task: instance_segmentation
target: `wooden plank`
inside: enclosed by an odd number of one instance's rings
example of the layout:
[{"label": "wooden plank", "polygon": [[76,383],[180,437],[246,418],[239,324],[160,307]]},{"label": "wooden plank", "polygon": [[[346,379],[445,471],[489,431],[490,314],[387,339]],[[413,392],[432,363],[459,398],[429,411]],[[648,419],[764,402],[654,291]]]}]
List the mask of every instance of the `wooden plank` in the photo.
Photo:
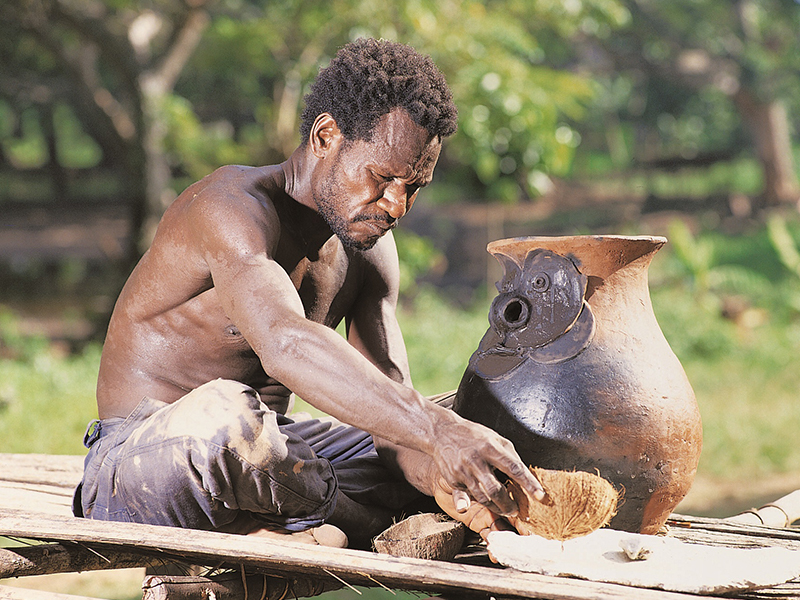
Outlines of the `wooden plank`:
[{"label": "wooden plank", "polygon": [[[472,572],[472,568],[487,569],[488,561],[483,550],[475,560],[462,561],[461,567],[468,569],[466,578],[460,581],[458,571],[444,571],[441,578],[417,582],[417,567],[405,564],[403,560],[367,553],[356,553],[371,557],[366,570],[356,573],[352,571],[364,562],[334,553],[335,559],[328,565],[323,555],[303,571],[302,556],[290,551],[287,559],[281,552],[247,557],[248,547],[240,543],[245,539],[237,536],[239,553],[223,551],[223,557],[217,554],[212,542],[192,539],[189,546],[214,567],[224,559],[236,565],[243,564],[260,571],[290,575],[313,572],[331,580],[340,577],[350,583],[375,587],[379,582],[403,589],[424,589],[436,592],[456,590],[458,595],[486,588],[487,594],[501,595],[490,577],[484,587],[470,587],[470,577],[481,577],[482,571]],[[0,454],[0,509],[12,509],[19,518],[41,520],[40,514],[64,517],[70,524],[60,536],[51,538],[66,541],[81,541],[72,536],[72,523],[94,523],[71,518],[71,499],[74,488],[82,477],[83,457],[39,454]],[[776,546],[800,550],[800,530],[789,528],[780,529],[707,518],[674,515],[670,522],[672,536],[688,542],[735,547],[753,547]],[[508,593],[508,597],[575,598],[605,597],[634,598],[642,597],[641,592],[658,594],[651,597],[676,598],[675,594],[626,588],[622,591],[602,588],[599,584],[579,584],[574,580],[564,583],[545,578],[546,582],[540,585],[535,576],[524,574],[522,582],[511,571],[488,568],[491,573],[508,581],[514,593]],[[96,524],[103,528],[104,547],[95,546],[96,539],[89,536],[87,544],[111,557],[113,553],[132,556],[131,560],[149,561],[146,551],[137,552],[125,544],[136,542],[131,538],[116,540],[114,536],[120,524]],[[800,582],[792,582],[770,589],[740,595],[748,599],[800,597]],[[147,541],[165,559],[180,558],[180,549],[167,546],[160,548],[157,539]],[[54,569],[57,562],[46,566],[43,562],[37,568]],[[444,563],[428,563],[426,569],[434,568]],[[9,535],[23,536],[20,531],[7,531]],[[171,529],[166,537],[184,537],[175,535]],[[79,547],[68,543],[69,552]],[[404,569],[413,574],[403,578]],[[532,592],[524,592],[531,586],[536,589]],[[224,535],[198,532],[203,535]]]},{"label": "wooden plank", "polygon": [[45,484],[40,484],[0,481],[0,508],[26,510],[31,514],[38,513],[66,516],[71,515],[72,496],[73,490]]},{"label": "wooden plank", "polygon": [[99,600],[99,599],[59,593],[0,585],[0,600]]},{"label": "wooden plank", "polygon": [[70,455],[16,454],[0,454],[0,463],[2,467],[0,474],[0,507],[25,510],[36,512],[66,516],[71,514],[72,495],[76,486],[81,480],[83,468],[83,457]]},{"label": "wooden plank", "polygon": [[0,462],[3,466],[0,480],[4,481],[24,483],[40,483],[67,488],[74,488],[82,478],[84,456],[70,455],[23,454],[0,454]]},{"label": "wooden plank", "polygon": [[691,595],[535,575],[507,569],[472,566],[408,558],[400,558],[347,549],[325,548],[289,541],[265,540],[252,537],[184,529],[177,535],[175,529],[141,524],[99,522],[75,518],[42,515],[32,520],[24,511],[0,509],[0,535],[13,535],[35,539],[82,542],[95,548],[124,546],[128,551],[139,551],[201,564],[216,566],[222,562],[249,570],[296,576],[306,575],[322,579],[331,578],[351,585],[382,586],[401,589],[436,592],[483,592],[497,596],[516,598],[536,598],[558,600],[660,600],[697,599]]},{"label": "wooden plank", "polygon": [[700,543],[738,548],[759,547],[782,547],[794,550],[800,550],[800,530],[791,528],[779,528],[760,525],[743,524],[725,520],[681,515],[673,515],[667,522],[670,528],[670,535],[687,542]]}]

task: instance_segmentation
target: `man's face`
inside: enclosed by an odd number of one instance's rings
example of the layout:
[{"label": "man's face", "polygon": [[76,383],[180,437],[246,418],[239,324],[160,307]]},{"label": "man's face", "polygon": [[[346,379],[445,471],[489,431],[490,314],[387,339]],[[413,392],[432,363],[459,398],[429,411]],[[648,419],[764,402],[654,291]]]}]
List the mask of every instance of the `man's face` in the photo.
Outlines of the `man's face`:
[{"label": "man's face", "polygon": [[411,209],[419,189],[430,183],[442,144],[438,138],[431,139],[426,129],[414,123],[404,110],[396,109],[381,118],[377,124],[371,141],[358,140],[343,143],[334,156],[330,157],[330,167],[313,189],[314,200],[320,214],[345,246],[361,250],[371,249],[385,233],[396,226],[397,221]]}]

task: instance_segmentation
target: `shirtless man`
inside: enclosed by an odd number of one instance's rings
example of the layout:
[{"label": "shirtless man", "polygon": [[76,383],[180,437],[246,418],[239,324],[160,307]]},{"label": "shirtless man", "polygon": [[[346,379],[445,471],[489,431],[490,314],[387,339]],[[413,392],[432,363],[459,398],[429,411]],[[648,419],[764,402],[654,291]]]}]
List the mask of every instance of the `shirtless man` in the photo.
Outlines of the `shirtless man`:
[{"label": "shirtless man", "polygon": [[[382,465],[372,445],[420,491],[436,497],[449,512],[479,530],[496,525],[497,515],[514,516],[516,508],[496,474],[502,471],[536,496],[543,492],[506,439],[424,398],[412,388],[404,345],[395,316],[398,287],[398,261],[391,230],[412,206],[420,189],[431,182],[443,139],[456,130],[456,111],[444,78],[429,59],[400,44],[363,39],[345,46],[320,74],[307,97],[301,130],[303,142],[284,164],[261,167],[224,166],[183,192],[165,213],[151,246],[131,275],[116,304],[102,354],[97,391],[99,419],[87,431],[85,443],[90,449],[73,510],[86,517],[228,531],[249,531],[269,524],[291,533],[331,522],[353,538],[374,536],[413,494]],[[292,392],[350,427],[286,418]],[[344,318],[347,341],[333,330]]]}]

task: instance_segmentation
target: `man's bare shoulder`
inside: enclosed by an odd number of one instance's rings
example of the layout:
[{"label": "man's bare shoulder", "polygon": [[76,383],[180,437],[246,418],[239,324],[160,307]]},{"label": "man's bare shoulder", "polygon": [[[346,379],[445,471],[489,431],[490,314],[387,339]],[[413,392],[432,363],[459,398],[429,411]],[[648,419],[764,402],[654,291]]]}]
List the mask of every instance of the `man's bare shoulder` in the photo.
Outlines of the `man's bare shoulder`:
[{"label": "man's bare shoulder", "polygon": [[[181,305],[213,286],[209,257],[229,258],[232,262],[243,255],[269,254],[280,234],[280,224],[273,204],[264,188],[264,169],[231,166],[221,168],[186,189],[173,203],[164,214],[151,245],[126,285],[126,291],[133,292],[124,295],[131,306],[137,306],[142,314],[150,316]],[[165,302],[143,301],[143,289],[160,289],[158,296]]]},{"label": "man's bare shoulder", "polygon": [[[275,211],[274,197],[279,191],[279,183],[275,180],[279,171],[274,167],[250,167],[234,165],[227,165],[219,168],[185,190],[174,203],[178,210],[187,211],[200,217],[207,215],[218,217],[228,214],[232,217],[243,216],[269,215]],[[222,218],[223,224],[230,219]]]},{"label": "man's bare shoulder", "polygon": [[267,250],[276,243],[280,233],[280,222],[273,197],[280,193],[279,176],[277,167],[251,167],[230,165],[219,168],[188,188],[178,197],[165,214],[154,241],[156,247],[162,240],[170,243],[179,237],[207,251],[219,250],[219,246],[234,248],[238,247],[251,253],[255,248]]}]

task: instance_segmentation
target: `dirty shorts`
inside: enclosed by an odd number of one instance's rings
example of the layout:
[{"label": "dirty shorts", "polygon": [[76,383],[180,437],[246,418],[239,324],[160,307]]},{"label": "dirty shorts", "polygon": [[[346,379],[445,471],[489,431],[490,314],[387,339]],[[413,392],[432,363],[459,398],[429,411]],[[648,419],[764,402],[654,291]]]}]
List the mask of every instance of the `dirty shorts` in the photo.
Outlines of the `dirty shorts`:
[{"label": "dirty shorts", "polygon": [[420,497],[420,493],[388,471],[377,455],[370,435],[356,428],[318,419],[295,421],[268,408],[250,386],[227,380],[216,380],[203,385],[172,404],[145,398],[127,418],[111,418],[91,423],[83,443],[90,449],[85,461],[83,480],[76,490],[73,513],[93,519],[143,523],[209,530],[226,526],[244,510],[253,518],[296,531],[320,525],[333,513],[338,490],[359,503],[396,510]]}]

